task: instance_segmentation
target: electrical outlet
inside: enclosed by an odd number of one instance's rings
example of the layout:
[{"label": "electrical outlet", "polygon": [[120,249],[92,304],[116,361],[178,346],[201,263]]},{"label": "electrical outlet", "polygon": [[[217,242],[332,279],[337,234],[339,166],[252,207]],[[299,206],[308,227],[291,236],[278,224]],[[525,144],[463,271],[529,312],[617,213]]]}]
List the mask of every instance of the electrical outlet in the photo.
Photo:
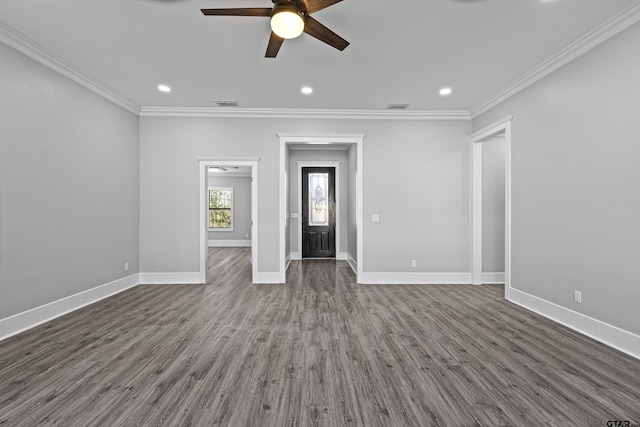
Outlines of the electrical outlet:
[{"label": "electrical outlet", "polygon": [[127,261],[124,265],[124,271],[128,271],[129,269],[129,264]]},{"label": "electrical outlet", "polygon": [[415,259],[413,260],[411,260],[411,267],[415,268],[417,265],[417,263]]},{"label": "electrical outlet", "polygon": [[574,302],[579,303],[583,302],[582,301],[582,295],[580,291],[574,290]]},{"label": "electrical outlet", "polygon": [[378,222],[380,221],[379,214],[372,214],[371,219],[372,222]]}]

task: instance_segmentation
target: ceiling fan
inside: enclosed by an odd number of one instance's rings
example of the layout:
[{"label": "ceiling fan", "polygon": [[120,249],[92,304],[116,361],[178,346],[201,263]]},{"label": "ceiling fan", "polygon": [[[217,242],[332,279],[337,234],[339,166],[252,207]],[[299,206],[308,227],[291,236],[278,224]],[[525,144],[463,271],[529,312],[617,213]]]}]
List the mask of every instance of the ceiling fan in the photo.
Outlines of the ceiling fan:
[{"label": "ceiling fan", "polygon": [[272,0],[274,4],[272,8],[235,8],[213,9],[201,9],[203,14],[209,16],[254,16],[270,18],[272,31],[268,44],[265,57],[272,58],[276,57],[285,39],[297,37],[304,32],[341,51],[349,45],[347,41],[309,15],[337,3],[343,0]]}]

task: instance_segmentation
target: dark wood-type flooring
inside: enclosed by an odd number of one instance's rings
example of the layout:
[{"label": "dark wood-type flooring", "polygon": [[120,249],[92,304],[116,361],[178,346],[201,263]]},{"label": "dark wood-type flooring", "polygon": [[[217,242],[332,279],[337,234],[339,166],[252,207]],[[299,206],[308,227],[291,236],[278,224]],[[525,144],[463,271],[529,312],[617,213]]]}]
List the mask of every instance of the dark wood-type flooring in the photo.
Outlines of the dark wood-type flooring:
[{"label": "dark wood-type flooring", "polygon": [[345,261],[308,260],[291,263],[286,285],[250,285],[249,249],[213,249],[209,256],[214,278],[206,285],[142,285],[0,342],[0,426],[190,426],[432,426],[544,426],[606,426],[609,419],[640,423],[640,361],[616,351],[503,300],[503,286],[429,285],[359,286]]}]

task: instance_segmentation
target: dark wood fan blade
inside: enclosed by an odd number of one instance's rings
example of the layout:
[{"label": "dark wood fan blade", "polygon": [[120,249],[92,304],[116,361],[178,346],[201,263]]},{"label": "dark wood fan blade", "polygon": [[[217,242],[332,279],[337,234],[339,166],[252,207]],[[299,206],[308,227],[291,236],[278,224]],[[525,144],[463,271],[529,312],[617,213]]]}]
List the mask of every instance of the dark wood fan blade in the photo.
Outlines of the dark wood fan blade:
[{"label": "dark wood fan blade", "polygon": [[265,57],[270,58],[275,58],[277,55],[284,41],[284,39],[278,36],[272,32],[269,41],[266,52]]},{"label": "dark wood fan blade", "polygon": [[318,11],[337,3],[343,0],[297,0],[304,5],[304,10],[307,14],[311,14]]},{"label": "dark wood fan blade", "polygon": [[320,40],[341,51],[345,49],[350,43],[335,33],[313,18],[307,15],[305,18],[304,32]]},{"label": "dark wood fan blade", "polygon": [[201,9],[203,14],[209,16],[248,16],[271,17],[272,8],[226,8],[224,9]]}]

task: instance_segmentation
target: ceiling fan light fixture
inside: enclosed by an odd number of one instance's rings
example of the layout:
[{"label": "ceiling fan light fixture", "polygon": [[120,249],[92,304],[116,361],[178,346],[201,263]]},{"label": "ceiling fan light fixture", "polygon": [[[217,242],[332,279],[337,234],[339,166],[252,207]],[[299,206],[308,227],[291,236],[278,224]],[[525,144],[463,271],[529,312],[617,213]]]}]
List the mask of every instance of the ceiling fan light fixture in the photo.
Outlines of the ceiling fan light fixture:
[{"label": "ceiling fan light fixture", "polygon": [[272,31],[281,38],[288,39],[295,38],[302,34],[304,27],[304,21],[302,13],[299,10],[292,6],[286,5],[281,5],[274,7],[270,22]]}]

